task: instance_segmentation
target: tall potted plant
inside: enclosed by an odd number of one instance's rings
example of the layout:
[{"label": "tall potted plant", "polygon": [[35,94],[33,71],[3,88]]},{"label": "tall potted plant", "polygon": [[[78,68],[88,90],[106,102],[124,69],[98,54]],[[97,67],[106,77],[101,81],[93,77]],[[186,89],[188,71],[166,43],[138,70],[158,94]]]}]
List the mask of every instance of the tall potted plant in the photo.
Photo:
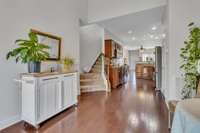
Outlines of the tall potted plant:
[{"label": "tall potted plant", "polygon": [[49,56],[49,53],[45,50],[49,49],[49,46],[42,44],[38,42],[38,38],[36,34],[32,32],[29,32],[28,36],[29,38],[29,40],[25,40],[21,39],[15,41],[15,45],[16,44],[19,46],[6,54],[8,55],[6,56],[7,60],[12,57],[14,57],[16,61],[17,62],[21,61],[23,63],[28,63],[28,69],[29,73],[40,72],[40,67],[41,61],[42,61],[46,60]]},{"label": "tall potted plant", "polygon": [[185,83],[183,89],[182,88],[182,93],[183,99],[192,97],[194,91],[195,92],[196,92],[197,86],[197,78],[198,74],[197,69],[198,60],[200,59],[200,27],[195,26],[194,23],[190,23],[188,26],[189,28],[190,34],[187,40],[184,42],[185,46],[184,48],[181,48],[181,53],[180,55],[182,59],[182,63],[181,68],[183,70],[184,74],[184,79]]}]

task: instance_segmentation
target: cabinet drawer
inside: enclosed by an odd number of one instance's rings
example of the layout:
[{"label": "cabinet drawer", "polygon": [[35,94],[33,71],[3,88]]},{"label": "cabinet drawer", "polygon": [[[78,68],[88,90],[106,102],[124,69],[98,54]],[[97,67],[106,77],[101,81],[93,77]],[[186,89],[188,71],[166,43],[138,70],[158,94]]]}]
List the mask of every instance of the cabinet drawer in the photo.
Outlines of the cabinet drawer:
[{"label": "cabinet drawer", "polygon": [[39,79],[39,84],[42,84],[46,82],[46,83],[51,82],[55,82],[60,80],[60,77],[58,76],[51,76],[47,77],[43,77]]}]

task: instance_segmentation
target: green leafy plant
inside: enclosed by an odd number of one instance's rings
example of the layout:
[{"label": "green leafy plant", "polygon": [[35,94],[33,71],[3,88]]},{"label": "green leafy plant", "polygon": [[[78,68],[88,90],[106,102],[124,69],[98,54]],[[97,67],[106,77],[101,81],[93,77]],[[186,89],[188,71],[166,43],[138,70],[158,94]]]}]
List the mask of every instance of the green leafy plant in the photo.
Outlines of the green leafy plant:
[{"label": "green leafy plant", "polygon": [[28,36],[29,38],[29,40],[25,40],[21,39],[15,41],[15,44],[19,45],[17,46],[19,47],[12,50],[13,51],[8,52],[7,57],[6,55],[7,60],[12,57],[15,57],[16,62],[21,61],[23,63],[36,62],[40,62],[47,59],[49,57],[49,53],[46,51],[45,50],[49,49],[49,46],[42,44],[38,42],[38,38],[36,34],[32,32],[29,32]]},{"label": "green leafy plant", "polygon": [[184,42],[185,46],[184,48],[181,48],[181,53],[180,55],[182,59],[182,64],[180,68],[184,71],[184,79],[185,83],[183,89],[182,88],[182,93],[183,99],[192,97],[192,92],[196,90],[197,86],[197,78],[198,74],[197,69],[198,60],[200,59],[200,28],[194,25],[194,23],[190,23],[188,26],[189,28],[190,34],[187,40]]},{"label": "green leafy plant", "polygon": [[63,64],[67,66],[72,66],[74,63],[74,59],[67,57],[66,56],[63,60]]},{"label": "green leafy plant", "polygon": [[62,62],[64,66],[64,70],[68,70],[66,71],[70,70],[71,70],[71,69],[74,64],[74,59],[73,59],[69,57],[65,57],[61,60],[61,64]]}]

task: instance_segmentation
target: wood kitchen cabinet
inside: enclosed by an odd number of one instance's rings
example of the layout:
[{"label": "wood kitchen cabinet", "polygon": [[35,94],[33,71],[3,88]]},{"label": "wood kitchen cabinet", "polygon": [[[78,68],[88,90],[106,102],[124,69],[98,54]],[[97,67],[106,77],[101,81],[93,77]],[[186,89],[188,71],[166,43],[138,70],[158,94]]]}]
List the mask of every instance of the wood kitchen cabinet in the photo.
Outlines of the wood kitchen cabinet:
[{"label": "wood kitchen cabinet", "polygon": [[111,40],[105,40],[105,57],[112,59],[110,58],[114,57],[114,45],[115,45],[113,41]]},{"label": "wood kitchen cabinet", "polygon": [[142,64],[137,64],[136,67],[136,77],[139,78],[143,78],[143,71],[144,65]]},{"label": "wood kitchen cabinet", "polygon": [[[111,40],[105,40],[105,56],[109,62],[110,63],[107,63],[109,68],[109,72],[106,72],[109,74],[108,78],[109,76],[110,85],[111,83],[111,88],[117,88],[119,85],[127,82],[127,78],[128,74],[127,72],[129,68],[125,67],[125,65],[120,64],[121,65],[123,66],[119,66],[119,62],[122,60],[123,60],[123,47],[116,42],[110,39]],[[115,63],[118,62],[118,64]]]},{"label": "wood kitchen cabinet", "polygon": [[45,75],[41,74],[37,74],[33,75],[29,74],[25,75],[22,76],[22,120],[38,128],[38,125],[42,122],[61,112],[66,109],[73,105],[77,104],[78,89],[77,84],[78,84],[77,79],[77,73],[75,72],[73,73],[62,73]]},{"label": "wood kitchen cabinet", "polygon": [[123,47],[114,41],[110,39],[111,40],[105,40],[105,57],[112,59],[113,58],[122,58],[123,56]]},{"label": "wood kitchen cabinet", "polygon": [[128,79],[128,75],[129,67],[125,65],[124,66],[116,67],[110,66],[110,70],[109,68],[110,73],[109,77],[111,85],[112,88],[116,88],[120,85],[126,83]]},{"label": "wood kitchen cabinet", "polygon": [[154,75],[154,66],[144,66],[143,71],[143,78],[145,79],[152,80]]},{"label": "wood kitchen cabinet", "polygon": [[119,68],[115,67],[110,67],[109,71],[110,71],[109,79],[110,79],[112,89],[113,88],[117,88],[120,84],[120,76],[119,78],[120,74],[119,76],[120,71],[119,73]]}]

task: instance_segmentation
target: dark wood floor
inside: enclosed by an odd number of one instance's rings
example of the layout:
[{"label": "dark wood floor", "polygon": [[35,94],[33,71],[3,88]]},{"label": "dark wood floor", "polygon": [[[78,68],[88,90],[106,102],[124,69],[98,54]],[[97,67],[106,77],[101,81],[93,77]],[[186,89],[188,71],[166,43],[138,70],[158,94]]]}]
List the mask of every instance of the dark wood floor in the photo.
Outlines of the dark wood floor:
[{"label": "dark wood floor", "polygon": [[134,85],[134,80],[131,80],[128,84],[120,87],[114,90],[110,93],[101,92],[84,94],[81,96],[79,104],[77,108],[73,107],[48,121],[41,125],[41,128],[37,131],[30,127],[26,128],[23,127],[23,123],[19,123],[0,132],[3,133],[52,133],[168,133],[167,118],[167,110],[163,100],[160,94],[155,92],[153,88],[154,84],[152,81],[137,80],[137,85]]}]

